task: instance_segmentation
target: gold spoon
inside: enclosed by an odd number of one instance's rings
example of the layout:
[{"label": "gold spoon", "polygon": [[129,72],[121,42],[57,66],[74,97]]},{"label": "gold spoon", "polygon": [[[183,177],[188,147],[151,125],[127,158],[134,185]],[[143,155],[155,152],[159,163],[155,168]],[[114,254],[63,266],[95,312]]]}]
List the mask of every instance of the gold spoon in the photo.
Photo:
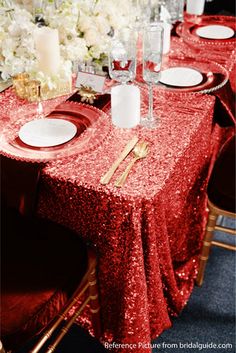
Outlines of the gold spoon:
[{"label": "gold spoon", "polygon": [[130,171],[132,167],[135,163],[138,160],[146,157],[148,153],[148,143],[144,141],[142,141],[136,145],[133,151],[134,155],[134,157],[128,165],[123,173],[117,179],[115,183],[116,188],[117,187],[121,187],[123,186]]}]

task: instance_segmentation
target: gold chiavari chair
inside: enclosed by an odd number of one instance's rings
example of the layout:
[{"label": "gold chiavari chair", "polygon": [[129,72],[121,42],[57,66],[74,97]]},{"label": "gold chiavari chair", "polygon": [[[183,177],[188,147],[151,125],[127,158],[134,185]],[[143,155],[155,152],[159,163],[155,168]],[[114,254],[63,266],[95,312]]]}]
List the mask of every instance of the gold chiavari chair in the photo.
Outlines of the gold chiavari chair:
[{"label": "gold chiavari chair", "polygon": [[222,241],[214,240],[214,232],[217,231],[223,232],[235,236],[236,234],[236,229],[233,229],[217,224],[217,220],[219,216],[234,218],[236,218],[235,189],[235,136],[229,138],[223,146],[213,168],[209,181],[207,190],[209,211],[207,224],[200,257],[199,269],[196,281],[197,285],[201,286],[203,282],[205,269],[209,257],[211,246],[217,246],[229,250],[236,251],[236,246]]},{"label": "gold chiavari chair", "polygon": [[[39,335],[39,339],[31,352],[35,353],[40,351],[50,337],[50,344],[47,348],[48,353],[53,352],[87,304],[90,308],[95,337],[100,338],[101,334],[99,301],[96,270],[97,266],[97,257],[95,251],[84,243],[79,236],[68,229],[49,221],[37,218],[33,215],[34,202],[37,195],[37,190],[41,166],[35,163],[27,163],[1,157],[1,225],[2,241],[1,272],[1,340],[6,350],[13,353],[34,337]],[[75,307],[74,314],[69,313]]]}]

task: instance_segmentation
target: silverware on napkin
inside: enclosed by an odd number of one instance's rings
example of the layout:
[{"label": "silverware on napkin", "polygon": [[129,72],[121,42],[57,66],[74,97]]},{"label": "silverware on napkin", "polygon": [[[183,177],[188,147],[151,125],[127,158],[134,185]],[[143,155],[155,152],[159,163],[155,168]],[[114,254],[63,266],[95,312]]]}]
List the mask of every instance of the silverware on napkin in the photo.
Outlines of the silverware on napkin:
[{"label": "silverware on napkin", "polygon": [[131,152],[138,141],[138,137],[135,136],[128,142],[124,149],[119,156],[112,165],[105,175],[104,174],[100,180],[100,183],[104,185],[108,184],[117,168],[118,168],[120,164],[128,155]]}]

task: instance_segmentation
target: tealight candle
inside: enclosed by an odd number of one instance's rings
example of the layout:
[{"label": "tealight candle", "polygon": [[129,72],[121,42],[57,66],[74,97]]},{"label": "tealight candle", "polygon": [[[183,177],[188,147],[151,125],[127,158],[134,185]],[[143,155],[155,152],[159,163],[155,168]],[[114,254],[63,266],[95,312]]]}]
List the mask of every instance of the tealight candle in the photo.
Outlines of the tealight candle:
[{"label": "tealight candle", "polygon": [[46,27],[41,27],[36,30],[34,34],[35,44],[36,51],[38,60],[38,66],[39,70],[49,75],[51,74],[55,74],[59,71],[60,65],[60,55],[59,38],[57,29],[53,29]]},{"label": "tealight candle", "polygon": [[27,98],[26,90],[25,88],[26,84],[29,80],[29,74],[27,73],[19,73],[13,77],[13,86],[17,95],[21,98]]}]

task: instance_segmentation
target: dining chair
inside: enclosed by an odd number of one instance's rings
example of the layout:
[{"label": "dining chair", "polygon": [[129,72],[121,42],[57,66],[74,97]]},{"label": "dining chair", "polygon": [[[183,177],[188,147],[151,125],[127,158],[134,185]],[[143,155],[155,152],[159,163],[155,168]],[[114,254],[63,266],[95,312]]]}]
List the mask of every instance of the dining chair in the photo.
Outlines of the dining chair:
[{"label": "dining chair", "polygon": [[223,232],[235,236],[236,234],[236,229],[228,228],[228,227],[217,224],[217,219],[221,216],[225,217],[236,218],[235,189],[235,151],[236,147],[235,140],[235,135],[227,140],[223,146],[215,163],[210,177],[207,189],[208,203],[208,210],[209,208],[208,218],[200,258],[198,274],[196,280],[197,285],[201,286],[203,282],[205,269],[209,257],[211,246],[217,246],[229,250],[236,251],[236,246],[226,242],[214,240],[214,232],[217,231]]},{"label": "dining chair", "polygon": [[101,333],[99,299],[96,273],[97,263],[97,257],[95,251],[84,243],[79,236],[70,230],[53,222],[37,217],[34,211],[42,164],[18,161],[1,156],[1,231],[2,235],[1,274],[1,340],[6,350],[13,353],[38,334],[40,338],[30,352],[38,353],[50,338],[50,344],[45,352],[50,353],[54,351],[61,340],[84,309],[88,305],[90,309],[94,334],[99,340]]}]

